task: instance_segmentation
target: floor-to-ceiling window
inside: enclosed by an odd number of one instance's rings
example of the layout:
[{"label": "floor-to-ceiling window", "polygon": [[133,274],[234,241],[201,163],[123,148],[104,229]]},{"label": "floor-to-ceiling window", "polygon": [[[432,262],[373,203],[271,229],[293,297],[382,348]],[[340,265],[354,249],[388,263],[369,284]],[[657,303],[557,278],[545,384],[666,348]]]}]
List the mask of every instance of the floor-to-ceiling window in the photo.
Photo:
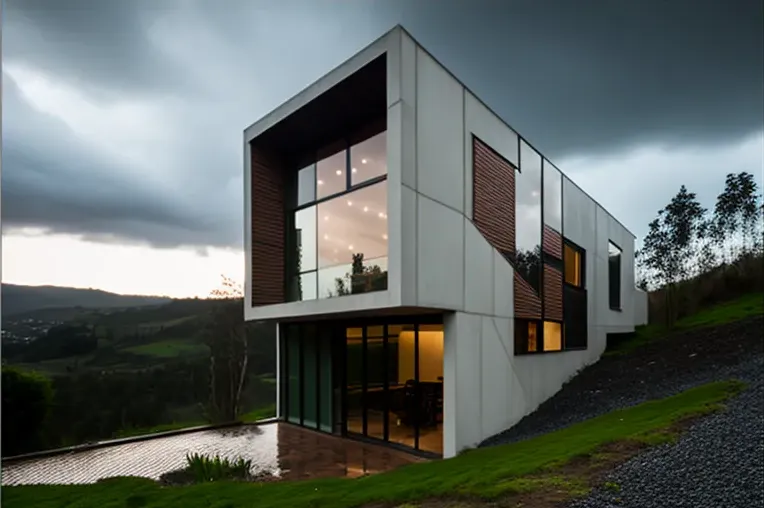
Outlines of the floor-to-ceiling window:
[{"label": "floor-to-ceiling window", "polygon": [[348,397],[346,427],[347,432],[406,446],[430,453],[442,454],[443,390],[443,324],[394,324],[366,326],[347,329],[347,367],[348,371],[347,388]]},{"label": "floor-to-ceiling window", "polygon": [[326,322],[311,324],[287,324],[282,326],[282,416],[289,422],[319,430],[378,440],[436,454],[442,454],[443,390],[443,326],[439,316],[409,320],[412,324],[389,322]]}]

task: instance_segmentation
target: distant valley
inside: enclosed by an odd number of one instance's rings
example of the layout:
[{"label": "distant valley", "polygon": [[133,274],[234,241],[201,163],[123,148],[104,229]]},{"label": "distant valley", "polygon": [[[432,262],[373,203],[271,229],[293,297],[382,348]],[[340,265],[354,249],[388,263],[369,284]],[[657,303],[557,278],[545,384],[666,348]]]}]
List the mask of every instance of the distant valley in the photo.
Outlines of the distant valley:
[{"label": "distant valley", "polygon": [[167,297],[134,295],[121,295],[101,290],[51,286],[29,286],[2,283],[2,314],[4,318],[45,309],[72,309],[76,307],[90,309],[109,309],[134,307],[165,304],[173,300]]}]

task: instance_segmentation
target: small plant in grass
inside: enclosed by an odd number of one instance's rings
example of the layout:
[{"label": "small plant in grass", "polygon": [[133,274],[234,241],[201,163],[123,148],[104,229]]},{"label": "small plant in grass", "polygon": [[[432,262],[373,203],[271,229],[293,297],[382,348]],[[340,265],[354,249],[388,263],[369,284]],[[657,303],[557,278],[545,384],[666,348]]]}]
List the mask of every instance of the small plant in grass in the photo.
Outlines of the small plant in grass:
[{"label": "small plant in grass", "polygon": [[604,489],[609,491],[612,492],[618,492],[622,489],[618,483],[608,481],[604,483]]},{"label": "small plant in grass", "polygon": [[188,470],[193,476],[195,482],[200,483],[223,480],[246,480],[250,478],[251,464],[251,460],[245,460],[241,457],[233,461],[227,458],[222,458],[218,455],[213,457],[195,453],[186,456]]}]

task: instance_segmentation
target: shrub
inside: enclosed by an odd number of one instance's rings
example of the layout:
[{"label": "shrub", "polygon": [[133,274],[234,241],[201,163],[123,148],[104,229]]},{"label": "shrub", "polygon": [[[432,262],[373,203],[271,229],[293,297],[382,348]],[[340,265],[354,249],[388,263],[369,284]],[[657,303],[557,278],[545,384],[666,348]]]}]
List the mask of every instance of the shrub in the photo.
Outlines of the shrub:
[{"label": "shrub", "polygon": [[43,436],[43,429],[50,411],[53,397],[53,391],[51,381],[46,377],[38,373],[2,365],[2,430],[3,456],[9,456],[36,451],[44,447]]},{"label": "shrub", "polygon": [[187,464],[187,469],[193,477],[196,483],[200,483],[223,480],[246,480],[250,478],[251,466],[251,460],[245,460],[241,457],[233,461],[227,458],[222,458],[218,455],[214,457],[210,457],[202,454],[190,454],[186,456]]}]

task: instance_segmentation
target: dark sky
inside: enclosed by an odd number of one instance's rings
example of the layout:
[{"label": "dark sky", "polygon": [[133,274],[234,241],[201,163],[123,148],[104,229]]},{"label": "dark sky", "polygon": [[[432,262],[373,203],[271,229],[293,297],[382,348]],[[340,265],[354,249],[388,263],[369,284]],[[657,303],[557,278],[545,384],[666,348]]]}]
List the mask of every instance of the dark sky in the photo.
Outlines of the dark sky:
[{"label": "dark sky", "polygon": [[[245,0],[204,1],[6,0],[3,23],[3,224],[6,233],[28,225],[109,242],[150,244],[162,247],[242,246],[242,130],[399,22],[483,100],[601,202],[637,234],[681,183],[695,184],[697,192],[709,197],[719,192],[726,171],[761,171],[760,134],[764,129],[764,13],[761,0],[580,0],[282,1]],[[673,162],[661,170],[640,163],[664,156]],[[736,147],[755,136],[753,153]],[[641,184],[640,191],[629,188],[629,181]]]}]

